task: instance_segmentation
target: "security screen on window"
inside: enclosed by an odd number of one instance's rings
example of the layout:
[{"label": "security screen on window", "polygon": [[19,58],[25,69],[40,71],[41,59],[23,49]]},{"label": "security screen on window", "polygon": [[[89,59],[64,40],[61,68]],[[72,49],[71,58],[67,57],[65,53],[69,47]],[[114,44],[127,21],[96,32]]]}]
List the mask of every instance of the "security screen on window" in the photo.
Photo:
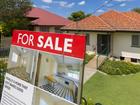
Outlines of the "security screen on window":
[{"label": "security screen on window", "polygon": [[140,35],[132,35],[132,47],[140,47]]}]

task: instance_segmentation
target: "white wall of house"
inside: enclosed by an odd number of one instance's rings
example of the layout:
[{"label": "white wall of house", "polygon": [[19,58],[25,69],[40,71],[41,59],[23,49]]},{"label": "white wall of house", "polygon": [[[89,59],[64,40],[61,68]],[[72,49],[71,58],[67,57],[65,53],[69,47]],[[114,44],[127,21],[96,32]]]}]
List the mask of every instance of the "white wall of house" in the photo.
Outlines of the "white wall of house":
[{"label": "white wall of house", "polygon": [[121,56],[131,58],[135,58],[133,57],[138,58],[140,59],[140,48],[136,47],[132,47],[132,35],[140,35],[140,33],[132,33],[126,32],[128,33],[124,32],[126,33],[122,32],[117,32],[115,33],[114,33],[112,38],[113,40],[113,53],[112,51],[113,56],[120,57]]},{"label": "white wall of house", "polygon": [[[89,45],[86,45],[86,51],[95,51],[96,50],[97,52],[97,35],[100,34],[106,34],[104,35],[109,34],[107,32],[78,32],[79,35],[81,34],[82,35],[86,35],[88,33],[89,35]],[[67,33],[73,34],[78,33],[75,31],[70,31]]]},{"label": "white wall of house", "polygon": [[[46,33],[47,31],[50,32],[55,32],[55,27],[53,26],[43,26],[46,27]],[[34,28],[34,31],[42,31],[41,28],[41,26],[34,26],[33,30]],[[44,32],[45,32],[45,31],[44,30]]]},{"label": "white wall of house", "polygon": [[[132,35],[140,35],[140,33],[124,32],[116,32],[114,33],[110,33],[111,35],[111,55],[115,57],[119,57],[121,56],[131,58],[136,58],[140,59],[140,48],[136,47],[132,47]],[[96,46],[96,52],[97,50],[97,35],[100,34],[109,34],[106,32],[78,32],[79,35],[80,34],[85,34],[86,36],[86,33],[89,33],[90,36],[89,39],[90,40],[89,45],[86,45],[86,50],[89,51],[93,51],[93,50]],[[70,31],[67,33],[77,33],[76,31]]]}]

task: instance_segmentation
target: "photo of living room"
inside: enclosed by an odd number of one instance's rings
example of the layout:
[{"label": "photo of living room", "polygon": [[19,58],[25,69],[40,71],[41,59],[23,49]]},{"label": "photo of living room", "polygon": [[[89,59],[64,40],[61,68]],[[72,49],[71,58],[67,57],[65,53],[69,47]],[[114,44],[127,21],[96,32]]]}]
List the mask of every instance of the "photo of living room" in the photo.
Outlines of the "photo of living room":
[{"label": "photo of living room", "polygon": [[38,56],[38,52],[36,51],[24,48],[15,46],[11,46],[9,57],[8,66],[8,70],[7,72],[23,80],[32,84],[34,84],[35,80],[35,76],[36,72],[35,73],[36,67]]},{"label": "photo of living room", "polygon": [[34,85],[41,87],[41,88],[54,94],[64,98],[72,102],[78,103],[77,102],[78,90],[80,83],[79,84],[80,74],[80,68],[82,68],[82,62],[79,61],[79,60],[63,56],[58,55],[54,55],[41,52],[40,51],[38,59],[38,63],[36,79],[36,84]]}]

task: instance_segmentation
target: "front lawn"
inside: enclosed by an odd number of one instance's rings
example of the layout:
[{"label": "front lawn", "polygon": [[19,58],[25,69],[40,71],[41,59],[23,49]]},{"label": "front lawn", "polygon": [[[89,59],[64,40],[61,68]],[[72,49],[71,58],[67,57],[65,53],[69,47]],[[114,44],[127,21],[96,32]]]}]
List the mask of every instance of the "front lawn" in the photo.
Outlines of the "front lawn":
[{"label": "front lawn", "polygon": [[132,75],[121,76],[117,75],[104,75],[98,72],[84,85],[84,87],[83,96],[90,100],[92,99],[94,103],[93,105],[96,103],[101,103],[103,105],[140,105],[140,73],[139,73]]}]

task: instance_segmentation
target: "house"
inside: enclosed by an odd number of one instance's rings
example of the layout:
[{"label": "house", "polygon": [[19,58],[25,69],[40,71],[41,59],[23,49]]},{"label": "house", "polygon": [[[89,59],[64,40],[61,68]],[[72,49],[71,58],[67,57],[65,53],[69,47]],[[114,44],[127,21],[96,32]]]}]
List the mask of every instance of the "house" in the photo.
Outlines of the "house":
[{"label": "house", "polygon": [[31,20],[32,24],[31,27],[33,31],[37,31],[50,32],[60,32],[60,31],[59,29],[64,26],[71,22],[72,21],[70,21],[67,19],[63,17],[57,15],[46,10],[39,8],[35,7],[33,8],[27,13],[26,17]]},{"label": "house", "polygon": [[62,30],[68,33],[85,34],[86,36],[86,47],[87,51],[95,51],[98,55],[101,54],[107,54],[111,56],[116,58],[120,58],[122,60],[126,59],[130,61],[137,62],[139,62],[140,60],[140,14],[131,11],[129,12],[121,12],[117,11],[111,10],[98,16],[91,16],[84,19],[80,21],[73,23],[71,23],[63,27]]}]

